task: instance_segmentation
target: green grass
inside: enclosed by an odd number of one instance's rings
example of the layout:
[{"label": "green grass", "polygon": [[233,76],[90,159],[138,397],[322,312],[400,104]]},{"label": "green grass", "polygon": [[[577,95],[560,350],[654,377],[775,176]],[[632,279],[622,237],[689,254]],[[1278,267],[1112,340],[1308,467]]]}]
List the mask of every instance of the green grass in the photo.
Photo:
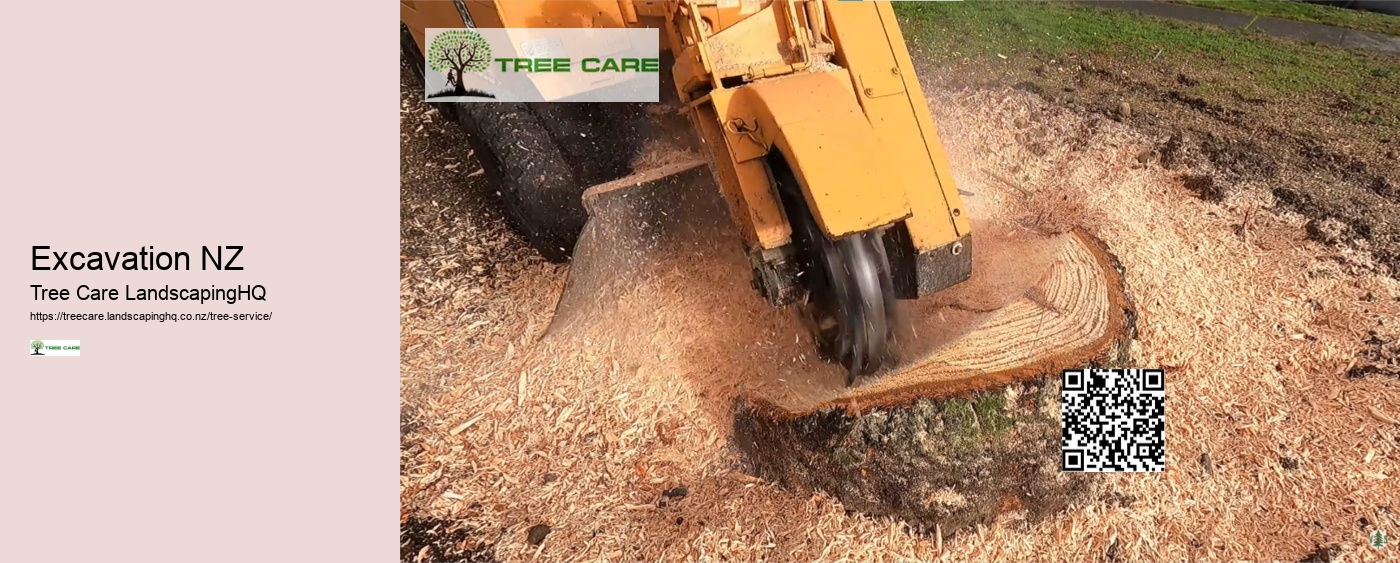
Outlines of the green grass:
[{"label": "green grass", "polygon": [[1134,13],[1063,3],[1019,2],[901,2],[894,5],[909,44],[937,62],[950,62],[967,58],[975,60],[1063,58],[1067,56],[1088,57],[1135,65],[1169,61],[1190,73],[1223,76],[1224,80],[1202,81],[1202,88],[1227,88],[1277,99],[1292,94],[1331,91],[1393,111],[1400,110],[1400,63],[1393,58],[1360,55],[1336,48],[1272,38],[1257,32],[1224,29],[1154,18]]},{"label": "green grass", "polygon": [[1306,22],[1317,23],[1352,29],[1396,35],[1400,35],[1400,16],[1363,11],[1297,1],[1223,0],[1171,0],[1177,3],[1192,5],[1254,15],[1268,16]]}]

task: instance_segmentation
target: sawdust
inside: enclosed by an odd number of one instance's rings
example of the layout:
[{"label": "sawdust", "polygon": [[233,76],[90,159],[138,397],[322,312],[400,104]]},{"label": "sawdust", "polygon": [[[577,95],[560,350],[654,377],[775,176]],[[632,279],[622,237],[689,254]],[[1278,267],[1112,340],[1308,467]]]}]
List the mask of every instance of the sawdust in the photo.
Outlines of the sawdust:
[{"label": "sawdust", "polygon": [[[508,253],[483,292],[457,286],[463,278],[406,267],[402,335],[404,427],[401,487],[405,516],[451,520],[458,549],[490,549],[501,560],[1017,560],[1216,560],[1298,559],[1334,544],[1339,557],[1372,561],[1379,556],[1363,546],[1368,526],[1400,530],[1393,498],[1400,467],[1400,381],[1386,376],[1346,377],[1373,329],[1390,336],[1400,312],[1400,288],[1346,251],[1301,240],[1302,220],[1260,209],[1269,202],[1196,199],[1175,174],[1135,158],[1152,144],[1125,125],[1050,106],[1031,93],[1011,91],[940,91],[926,85],[960,187],[1031,229],[1056,230],[1075,223],[1090,228],[1118,253],[1140,310],[1138,362],[1168,372],[1167,473],[1100,476],[1105,498],[1028,529],[1012,521],[962,532],[946,540],[910,534],[900,522],[849,514],[831,498],[792,491],[748,477],[728,444],[729,406],[748,362],[799,362],[811,349],[787,313],[769,310],[752,294],[742,256],[696,263],[685,256],[725,256],[722,249],[664,247],[666,221],[639,227],[657,235],[637,254],[617,251],[584,268],[611,271],[627,282],[580,310],[605,324],[542,340],[565,282],[565,270]],[[460,225],[404,233],[404,245],[432,254],[453,248]],[[648,253],[677,257],[661,268],[631,261]],[[529,545],[528,530],[543,523],[553,530],[540,545]],[[405,179],[405,200],[429,193]],[[678,500],[663,494],[683,485],[688,493]],[[611,311],[609,297],[628,296]],[[1197,460],[1214,460],[1209,472]]]},{"label": "sawdust", "polygon": [[[721,422],[728,419],[731,400],[738,394],[802,413],[839,398],[848,400],[844,370],[819,358],[795,309],[774,310],[749,287],[749,264],[706,169],[701,168],[667,181],[611,193],[592,204],[593,216],[575,251],[575,262],[549,331],[549,342],[574,347],[606,342],[609,353],[622,364],[677,374],[702,394],[714,398],[708,409]],[[1044,307],[1025,299],[1032,290],[1063,285],[1046,281],[1057,262],[1083,255],[1066,249],[1079,239],[1067,235],[1049,236],[1020,227],[979,221],[973,282],[932,299],[901,303],[902,329],[894,345],[894,357],[883,373],[899,372],[995,317],[999,327],[1024,324],[1037,327],[1037,335],[1025,335],[1038,353],[1084,345],[1083,330],[1101,329],[1109,302],[1101,265],[1093,261],[1062,270],[1100,281],[1097,287],[1077,288],[1062,297],[1093,296],[1088,301],[1068,300],[1084,317],[1057,314],[1047,322]],[[928,385],[944,378],[966,379],[970,372],[963,362],[977,360],[1000,366],[986,352],[999,349],[994,342],[984,347],[962,347],[946,369],[921,372]],[[876,375],[865,386],[880,394],[885,379]]]},{"label": "sawdust", "polygon": [[634,173],[653,169],[694,159],[701,157],[698,153],[690,149],[664,139],[648,139],[640,148],[631,161],[631,168]]}]

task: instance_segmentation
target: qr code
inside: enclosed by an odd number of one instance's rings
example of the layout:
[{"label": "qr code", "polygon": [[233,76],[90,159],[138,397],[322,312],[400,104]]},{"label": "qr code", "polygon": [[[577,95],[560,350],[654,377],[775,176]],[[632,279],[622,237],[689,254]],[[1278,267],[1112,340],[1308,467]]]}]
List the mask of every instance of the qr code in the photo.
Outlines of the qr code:
[{"label": "qr code", "polygon": [[1159,369],[1084,369],[1080,370],[1065,370],[1062,375],[1062,472],[1164,472],[1164,372]]}]

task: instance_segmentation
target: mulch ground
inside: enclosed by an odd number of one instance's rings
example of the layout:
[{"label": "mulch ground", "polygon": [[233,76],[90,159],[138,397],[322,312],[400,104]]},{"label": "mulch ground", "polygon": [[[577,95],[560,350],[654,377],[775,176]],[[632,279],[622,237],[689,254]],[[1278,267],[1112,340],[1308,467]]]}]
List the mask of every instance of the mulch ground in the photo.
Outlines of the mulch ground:
[{"label": "mulch ground", "polygon": [[[789,490],[750,476],[728,441],[732,385],[709,385],[734,370],[721,355],[686,351],[738,345],[721,332],[649,325],[644,318],[606,318],[624,336],[629,323],[642,327],[630,342],[542,339],[570,269],[544,262],[503,226],[496,200],[456,129],[417,99],[406,81],[402,108],[401,555],[405,561],[573,560],[1115,560],[1382,560],[1364,541],[1371,529],[1400,530],[1394,483],[1400,474],[1400,394],[1395,343],[1400,334],[1400,285],[1388,275],[1386,257],[1346,236],[1324,243],[1326,227],[1266,183],[1254,183],[1249,163],[1230,176],[1230,159],[1212,159],[1209,141],[1173,140],[1171,133],[1023,88],[926,86],[960,189],[976,194],[1033,226],[1082,226],[1106,241],[1122,262],[1140,315],[1134,356],[1139,365],[1167,370],[1167,473],[1099,476],[1099,494],[1059,516],[1031,526],[1014,518],[958,533],[948,541],[909,532],[899,521],[849,513],[828,495]],[[653,287],[638,287],[636,295],[665,295]],[[657,301],[658,309],[694,301]]]}]

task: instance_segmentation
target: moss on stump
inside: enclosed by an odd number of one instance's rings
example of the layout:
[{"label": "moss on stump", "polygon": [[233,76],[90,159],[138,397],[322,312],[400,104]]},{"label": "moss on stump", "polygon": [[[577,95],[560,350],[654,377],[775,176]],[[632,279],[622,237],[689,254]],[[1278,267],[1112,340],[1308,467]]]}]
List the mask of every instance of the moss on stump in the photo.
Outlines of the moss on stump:
[{"label": "moss on stump", "polygon": [[921,389],[918,396],[895,402],[874,402],[874,408],[829,405],[810,413],[792,413],[751,397],[740,398],[735,420],[734,441],[758,475],[796,489],[825,491],[840,500],[847,509],[869,514],[899,517],[918,530],[948,534],[1005,515],[1034,521],[1061,510],[1092,491],[1090,474],[1061,472],[1060,372],[1079,367],[1124,367],[1134,332],[1135,312],[1121,285],[1121,265],[1105,253],[1104,273],[1111,278],[1113,333],[1086,355],[1046,360],[1009,381],[987,376],[985,387],[968,390],[966,385],[952,385],[956,392]]}]

